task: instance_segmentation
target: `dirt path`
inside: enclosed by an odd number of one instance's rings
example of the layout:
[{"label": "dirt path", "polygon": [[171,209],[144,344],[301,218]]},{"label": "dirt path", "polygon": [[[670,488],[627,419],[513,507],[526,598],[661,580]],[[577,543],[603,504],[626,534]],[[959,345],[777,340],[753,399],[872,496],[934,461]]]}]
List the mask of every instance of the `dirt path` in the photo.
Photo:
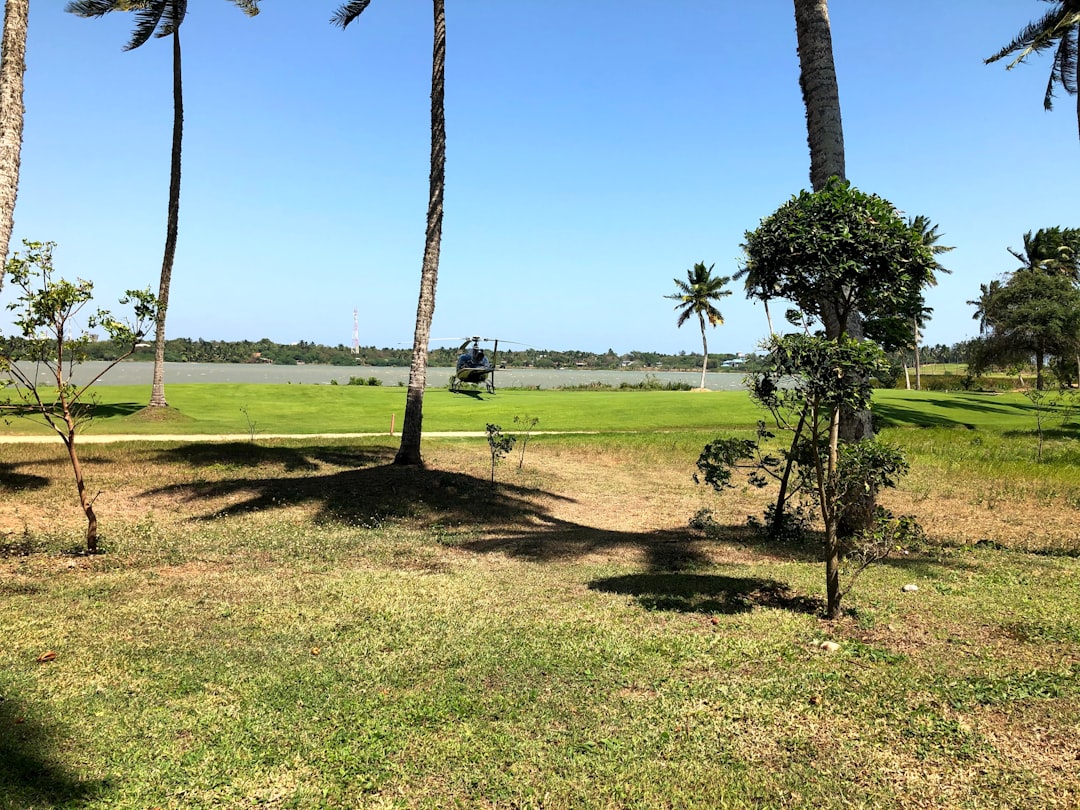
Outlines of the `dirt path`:
[{"label": "dirt path", "polygon": [[[398,438],[400,434],[389,434],[385,432],[366,432],[362,433],[333,433],[287,434],[258,433],[253,436],[247,433],[217,434],[79,434],[77,440],[78,444],[96,444],[147,441],[178,442],[231,442],[276,439],[345,439],[384,436]],[[56,434],[16,435],[0,435],[0,444],[42,444],[60,441]],[[423,438],[478,438],[487,436],[484,431],[423,432]],[[567,433],[582,434],[590,431],[533,431],[531,436]]]}]

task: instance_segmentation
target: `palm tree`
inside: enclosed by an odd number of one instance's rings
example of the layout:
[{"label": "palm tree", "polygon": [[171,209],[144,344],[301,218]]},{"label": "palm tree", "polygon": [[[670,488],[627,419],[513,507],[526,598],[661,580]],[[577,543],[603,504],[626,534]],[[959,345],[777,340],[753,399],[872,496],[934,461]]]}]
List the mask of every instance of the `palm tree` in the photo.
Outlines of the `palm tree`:
[{"label": "palm tree", "polygon": [[1054,55],[1050,75],[1044,97],[1044,108],[1048,111],[1053,109],[1054,86],[1059,85],[1067,94],[1077,96],[1077,113],[1078,133],[1080,133],[1080,94],[1078,86],[1078,51],[1080,47],[1080,0],[1043,0],[1053,4],[1052,8],[1039,19],[1025,26],[1014,39],[998,52],[985,60],[986,65],[1008,56],[1017,55],[1006,67],[1010,69],[1024,62],[1029,55],[1054,48]]},{"label": "palm tree", "polygon": [[[446,140],[444,95],[445,79],[446,37],[445,0],[432,0],[434,24],[431,91],[431,140],[428,207],[425,244],[406,404],[399,449],[395,457],[395,464],[422,465],[421,445],[424,388],[426,383],[427,349],[434,310],[440,251],[444,201]],[[340,6],[331,19],[332,24],[345,28],[369,6],[371,0],[353,0]]]},{"label": "palm tree", "polygon": [[700,388],[705,389],[705,379],[708,362],[708,354],[706,330],[706,318],[712,327],[723,323],[723,317],[712,303],[732,293],[722,288],[732,279],[728,276],[712,276],[713,264],[706,268],[703,262],[698,262],[692,269],[687,271],[687,280],[673,279],[677,289],[676,293],[664,297],[681,302],[674,307],[679,313],[677,328],[681,327],[694,313],[698,316],[703,343],[703,362]]},{"label": "palm tree", "polygon": [[[66,10],[79,16],[100,18],[113,11],[129,11],[135,13],[135,27],[130,40],[123,48],[128,51],[136,49],[152,38],[172,37],[173,75],[173,122],[169,196],[165,245],[159,284],[152,391],[149,403],[150,407],[167,407],[164,386],[165,325],[178,232],[183,130],[183,96],[180,28],[186,16],[188,5],[187,0],[74,0],[66,5]],[[258,0],[230,0],[249,16],[258,15]]]},{"label": "palm tree", "polygon": [[993,301],[1002,288],[1002,281],[993,279],[989,284],[980,284],[980,295],[978,299],[966,301],[967,305],[976,306],[976,311],[972,319],[979,321],[979,331],[981,335],[986,333],[991,327]]},{"label": "palm tree", "polygon": [[1033,234],[1030,230],[1023,235],[1024,251],[1008,250],[1022,264],[1018,271],[1028,271],[1037,270],[1053,275],[1064,275],[1074,282],[1080,282],[1080,228],[1063,228],[1057,226],[1038,230]]},{"label": "palm tree", "polygon": [[[954,250],[954,246],[945,246],[938,243],[942,235],[939,231],[939,226],[932,224],[928,216],[923,215],[919,215],[908,219],[908,227],[917,234],[922,242],[930,251],[935,256]],[[932,310],[924,306],[912,319],[916,381],[916,390],[921,390],[920,333],[920,328],[924,326]],[[939,263],[935,257],[929,283],[936,285],[936,273],[941,272],[947,273],[952,272]]]},{"label": "palm tree", "polygon": [[29,0],[6,0],[0,59],[0,290],[3,285],[4,271],[13,225],[20,170],[24,111],[23,98],[26,44],[28,28]]}]

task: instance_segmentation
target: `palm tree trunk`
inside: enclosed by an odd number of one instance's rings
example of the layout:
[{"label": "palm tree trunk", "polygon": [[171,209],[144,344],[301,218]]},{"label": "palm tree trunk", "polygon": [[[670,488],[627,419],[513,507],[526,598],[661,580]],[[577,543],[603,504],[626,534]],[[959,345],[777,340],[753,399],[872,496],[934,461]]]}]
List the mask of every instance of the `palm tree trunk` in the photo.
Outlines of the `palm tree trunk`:
[{"label": "palm tree trunk", "polygon": [[433,0],[434,27],[432,69],[431,112],[431,149],[426,237],[407,397],[400,444],[394,464],[422,465],[423,461],[420,450],[422,427],[424,386],[426,382],[427,350],[434,311],[439,262],[444,202],[446,141],[444,100],[446,41],[445,0]]},{"label": "palm tree trunk", "polygon": [[921,391],[921,363],[919,343],[920,338],[917,319],[913,319],[914,346],[914,362],[916,381],[916,390]]},{"label": "palm tree trunk", "polygon": [[701,312],[698,312],[703,343],[703,362],[700,388],[705,390],[705,381],[708,362],[708,355],[706,331],[705,320]]},{"label": "palm tree trunk", "polygon": [[3,286],[4,270],[12,232],[19,178],[24,114],[23,99],[26,43],[28,30],[29,0],[6,0],[0,60],[0,290]]},{"label": "palm tree trunk", "polygon": [[834,62],[827,0],[794,0],[794,6],[800,68],[800,85],[806,110],[808,137],[811,159],[810,179],[814,192],[823,189],[830,176],[845,178],[845,155],[838,87]]},{"label": "palm tree trunk", "polygon": [[183,103],[180,36],[178,27],[173,32],[173,100],[174,112],[167,228],[165,247],[159,285],[152,390],[149,405],[153,407],[167,407],[164,386],[165,323],[178,233],[183,129]]}]

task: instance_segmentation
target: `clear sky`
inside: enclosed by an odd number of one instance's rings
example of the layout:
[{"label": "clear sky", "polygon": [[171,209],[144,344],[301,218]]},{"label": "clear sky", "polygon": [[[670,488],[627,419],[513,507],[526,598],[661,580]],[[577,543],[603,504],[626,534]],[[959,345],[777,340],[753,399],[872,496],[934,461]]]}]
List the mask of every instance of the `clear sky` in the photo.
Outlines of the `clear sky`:
[{"label": "clear sky", "polygon": [[[434,337],[482,334],[550,349],[701,351],[697,325],[675,326],[672,279],[702,260],[726,276],[738,270],[742,235],[810,181],[791,0],[547,0],[447,0],[447,190]],[[328,25],[336,1],[266,0],[253,20],[225,0],[195,0],[182,30],[186,116],[180,232],[168,322],[169,337],[350,344],[356,307],[361,345],[411,345],[423,247],[428,182],[431,4],[425,0],[376,0],[347,32]],[[981,284],[1017,266],[1005,248],[1021,246],[1023,232],[1053,225],[1080,226],[1080,155],[1074,98],[1062,96],[1053,114],[1042,111],[1049,56],[1009,72],[982,62],[1046,7],[1031,0],[915,0],[901,4],[864,0],[833,0],[830,5],[850,180],[908,213],[929,215],[956,249],[942,258],[953,272],[926,295],[935,312],[924,340],[948,345],[977,333],[970,305]],[[123,53],[133,19],[126,13],[88,21],[63,12],[64,0],[35,0],[31,11],[22,171],[12,250],[21,238],[55,241],[58,272],[95,280],[98,303],[110,305],[125,288],[157,286],[165,233],[171,118],[171,48],[166,39]],[[709,333],[711,352],[753,351],[767,330],[763,311],[735,285],[720,307],[727,322]]]}]

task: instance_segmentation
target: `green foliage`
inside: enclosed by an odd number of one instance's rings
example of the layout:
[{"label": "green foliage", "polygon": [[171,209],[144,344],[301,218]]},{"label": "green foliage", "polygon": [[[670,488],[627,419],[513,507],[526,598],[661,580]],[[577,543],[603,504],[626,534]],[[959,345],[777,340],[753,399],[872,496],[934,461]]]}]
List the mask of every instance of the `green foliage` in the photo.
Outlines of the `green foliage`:
[{"label": "green foliage", "polygon": [[516,435],[504,435],[500,426],[489,422],[486,426],[486,435],[491,457],[491,483],[494,484],[494,473],[496,464],[512,450],[516,441]]},{"label": "green foliage", "polygon": [[910,338],[910,321],[924,311],[922,288],[933,281],[938,264],[919,232],[901,218],[892,203],[876,195],[860,192],[847,182],[834,179],[820,192],[802,191],[761,222],[756,230],[745,233],[745,265],[735,276],[744,278],[747,295],[766,301],[780,298],[797,304],[801,316],[822,322],[831,338],[844,332],[849,317],[858,313],[866,322],[866,334],[891,349],[900,333]]},{"label": "green foliage", "polygon": [[366,378],[351,376],[347,384],[351,386],[366,386],[377,387],[383,385],[383,381],[377,377],[371,376]]},{"label": "green foliage", "polygon": [[1068,276],[1039,271],[1021,270],[1012,274],[1004,284],[983,285],[978,304],[985,334],[975,345],[970,362],[971,372],[978,373],[994,365],[1026,364],[1033,355],[1036,361],[1036,387],[1044,388],[1043,371],[1046,358],[1053,356],[1074,358],[1080,350],[1080,290]]},{"label": "green foliage", "polygon": [[[888,555],[896,538],[910,534],[910,519],[899,520],[878,508],[858,536],[840,538],[838,532],[846,510],[859,509],[882,488],[895,486],[909,468],[899,448],[870,439],[840,444],[837,436],[841,409],[857,410],[869,408],[872,392],[869,377],[886,362],[883,351],[872,343],[797,334],[772,338],[767,369],[748,376],[752,398],[770,411],[778,427],[794,435],[789,450],[778,455],[766,449],[774,435],[760,423],[756,441],[735,438],[717,439],[706,446],[698,460],[695,481],[703,480],[719,492],[730,487],[734,471],[745,472],[749,483],[760,488],[775,480],[782,486],[779,500],[765,516],[771,535],[802,535],[808,516],[816,511],[825,526],[823,553],[827,564],[828,616],[834,619],[845,591],[839,584],[839,557],[859,560],[849,583],[871,562]],[[788,519],[785,506],[788,499],[797,499],[799,509]]]}]

